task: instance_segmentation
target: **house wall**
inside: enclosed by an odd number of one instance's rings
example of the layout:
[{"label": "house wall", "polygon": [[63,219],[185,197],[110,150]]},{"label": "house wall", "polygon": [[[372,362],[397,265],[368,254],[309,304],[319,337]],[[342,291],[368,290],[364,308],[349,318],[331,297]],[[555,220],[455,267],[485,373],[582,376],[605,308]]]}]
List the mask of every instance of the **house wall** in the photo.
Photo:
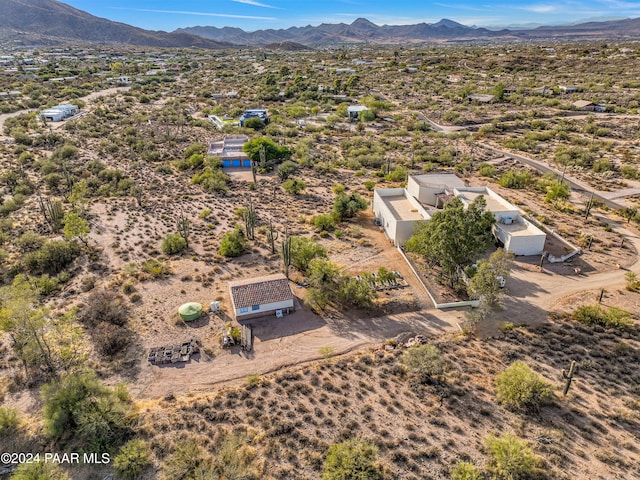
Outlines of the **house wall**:
[{"label": "house wall", "polygon": [[374,190],[374,195],[372,209],[376,218],[381,221],[381,225],[384,229],[387,236],[391,239],[395,241],[396,235],[397,221],[394,215],[387,206],[383,200],[383,196],[403,195],[403,189],[396,188],[394,189],[378,189]]},{"label": "house wall", "polygon": [[436,195],[439,194],[444,193],[445,189],[444,186],[439,187],[433,186],[433,187],[421,185],[411,176],[408,177],[407,190],[410,195],[411,196],[417,199],[421,202],[428,205],[436,205],[437,198]]},{"label": "house wall", "polygon": [[506,250],[513,252],[516,255],[538,255],[543,253],[545,243],[546,235],[543,234],[539,235],[513,236],[507,236],[507,242],[503,242]]},{"label": "house wall", "polygon": [[254,310],[253,307],[248,307],[246,312],[240,311],[243,309],[235,309],[235,315],[237,320],[252,318],[256,317],[263,316],[273,313],[278,309],[282,309],[286,310],[287,308],[292,309],[294,308],[293,298],[285,301],[271,303],[262,305],[257,305],[258,309]]}]

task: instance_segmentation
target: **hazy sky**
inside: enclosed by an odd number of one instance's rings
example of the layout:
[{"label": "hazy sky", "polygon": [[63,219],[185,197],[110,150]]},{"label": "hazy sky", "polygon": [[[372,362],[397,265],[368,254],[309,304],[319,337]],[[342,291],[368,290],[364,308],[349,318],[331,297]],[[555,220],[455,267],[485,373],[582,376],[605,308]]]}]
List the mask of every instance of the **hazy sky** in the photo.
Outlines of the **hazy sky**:
[{"label": "hazy sky", "polygon": [[610,0],[541,0],[537,1],[513,0],[275,0],[64,0],[64,2],[94,15],[148,29],[172,31],[177,28],[197,25],[239,27],[247,31],[270,28],[286,28],[293,26],[317,25],[321,23],[350,23],[358,17],[364,17],[377,24],[397,24],[434,23],[443,18],[447,18],[463,24],[480,26],[537,23],[548,24],[569,23],[579,20],[604,17],[640,17],[640,1]]}]

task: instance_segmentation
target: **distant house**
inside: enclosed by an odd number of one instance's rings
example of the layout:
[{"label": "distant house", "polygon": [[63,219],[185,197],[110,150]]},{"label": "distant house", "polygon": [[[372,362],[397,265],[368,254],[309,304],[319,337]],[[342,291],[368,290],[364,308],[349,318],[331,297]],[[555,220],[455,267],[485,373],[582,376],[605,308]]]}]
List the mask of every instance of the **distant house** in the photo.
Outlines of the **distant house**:
[{"label": "distant house", "polygon": [[357,120],[359,116],[360,112],[369,110],[366,106],[360,105],[351,105],[347,107],[347,112],[350,120]]},{"label": "distant house", "polygon": [[66,104],[61,104],[42,111],[38,115],[42,120],[47,121],[56,122],[64,120],[73,116],[77,114],[79,110],[76,105]]},{"label": "distant house", "polygon": [[236,320],[241,320],[274,314],[278,311],[289,311],[294,309],[294,296],[289,285],[288,279],[282,274],[276,274],[267,276],[247,279],[231,282],[229,284],[229,290],[234,313]]},{"label": "distant house", "polygon": [[243,150],[243,146],[248,142],[249,138],[245,135],[228,135],[220,139],[210,143],[207,155],[217,157],[221,159],[223,168],[236,167],[247,168],[251,168],[251,161],[247,155]]},{"label": "distant house", "polygon": [[575,86],[559,86],[559,90],[564,94],[568,94],[575,93],[579,91],[579,87]]},{"label": "distant house", "polygon": [[490,103],[494,101],[495,99],[495,95],[485,94],[471,94],[467,96],[468,101],[473,101],[481,103]]},{"label": "distant house", "polygon": [[338,68],[334,71],[338,74],[355,74],[356,72],[356,71],[350,68]]},{"label": "distant house", "polygon": [[260,119],[265,126],[269,121],[268,113],[266,109],[247,109],[244,113],[240,118],[239,123],[240,121],[240,126],[244,126],[244,122],[248,119],[252,118],[256,118]]},{"label": "distant house", "polygon": [[572,105],[576,108],[580,110],[587,111],[595,111],[596,105],[592,102],[584,100],[578,100],[580,101],[572,102],[574,103]]},{"label": "distant house", "polygon": [[554,94],[554,90],[547,86],[543,86],[543,87],[532,89],[531,93],[535,95],[539,95],[550,96]]}]

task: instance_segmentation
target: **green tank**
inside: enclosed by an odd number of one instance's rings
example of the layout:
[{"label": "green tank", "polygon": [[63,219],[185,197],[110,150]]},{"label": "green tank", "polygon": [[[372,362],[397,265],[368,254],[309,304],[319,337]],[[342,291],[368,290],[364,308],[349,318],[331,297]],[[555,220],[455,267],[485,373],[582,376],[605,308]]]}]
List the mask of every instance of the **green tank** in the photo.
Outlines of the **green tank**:
[{"label": "green tank", "polygon": [[194,302],[189,302],[179,307],[178,312],[181,318],[186,322],[192,321],[197,319],[201,316],[202,312],[202,304]]}]

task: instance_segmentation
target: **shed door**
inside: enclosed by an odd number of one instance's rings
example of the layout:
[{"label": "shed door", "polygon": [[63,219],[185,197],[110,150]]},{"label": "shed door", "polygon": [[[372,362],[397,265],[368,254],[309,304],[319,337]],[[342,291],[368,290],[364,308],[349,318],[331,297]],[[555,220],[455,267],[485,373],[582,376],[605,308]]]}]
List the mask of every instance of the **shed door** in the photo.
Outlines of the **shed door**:
[{"label": "shed door", "polygon": [[234,167],[240,167],[241,165],[241,160],[239,159],[233,159],[231,162],[231,166]]}]

